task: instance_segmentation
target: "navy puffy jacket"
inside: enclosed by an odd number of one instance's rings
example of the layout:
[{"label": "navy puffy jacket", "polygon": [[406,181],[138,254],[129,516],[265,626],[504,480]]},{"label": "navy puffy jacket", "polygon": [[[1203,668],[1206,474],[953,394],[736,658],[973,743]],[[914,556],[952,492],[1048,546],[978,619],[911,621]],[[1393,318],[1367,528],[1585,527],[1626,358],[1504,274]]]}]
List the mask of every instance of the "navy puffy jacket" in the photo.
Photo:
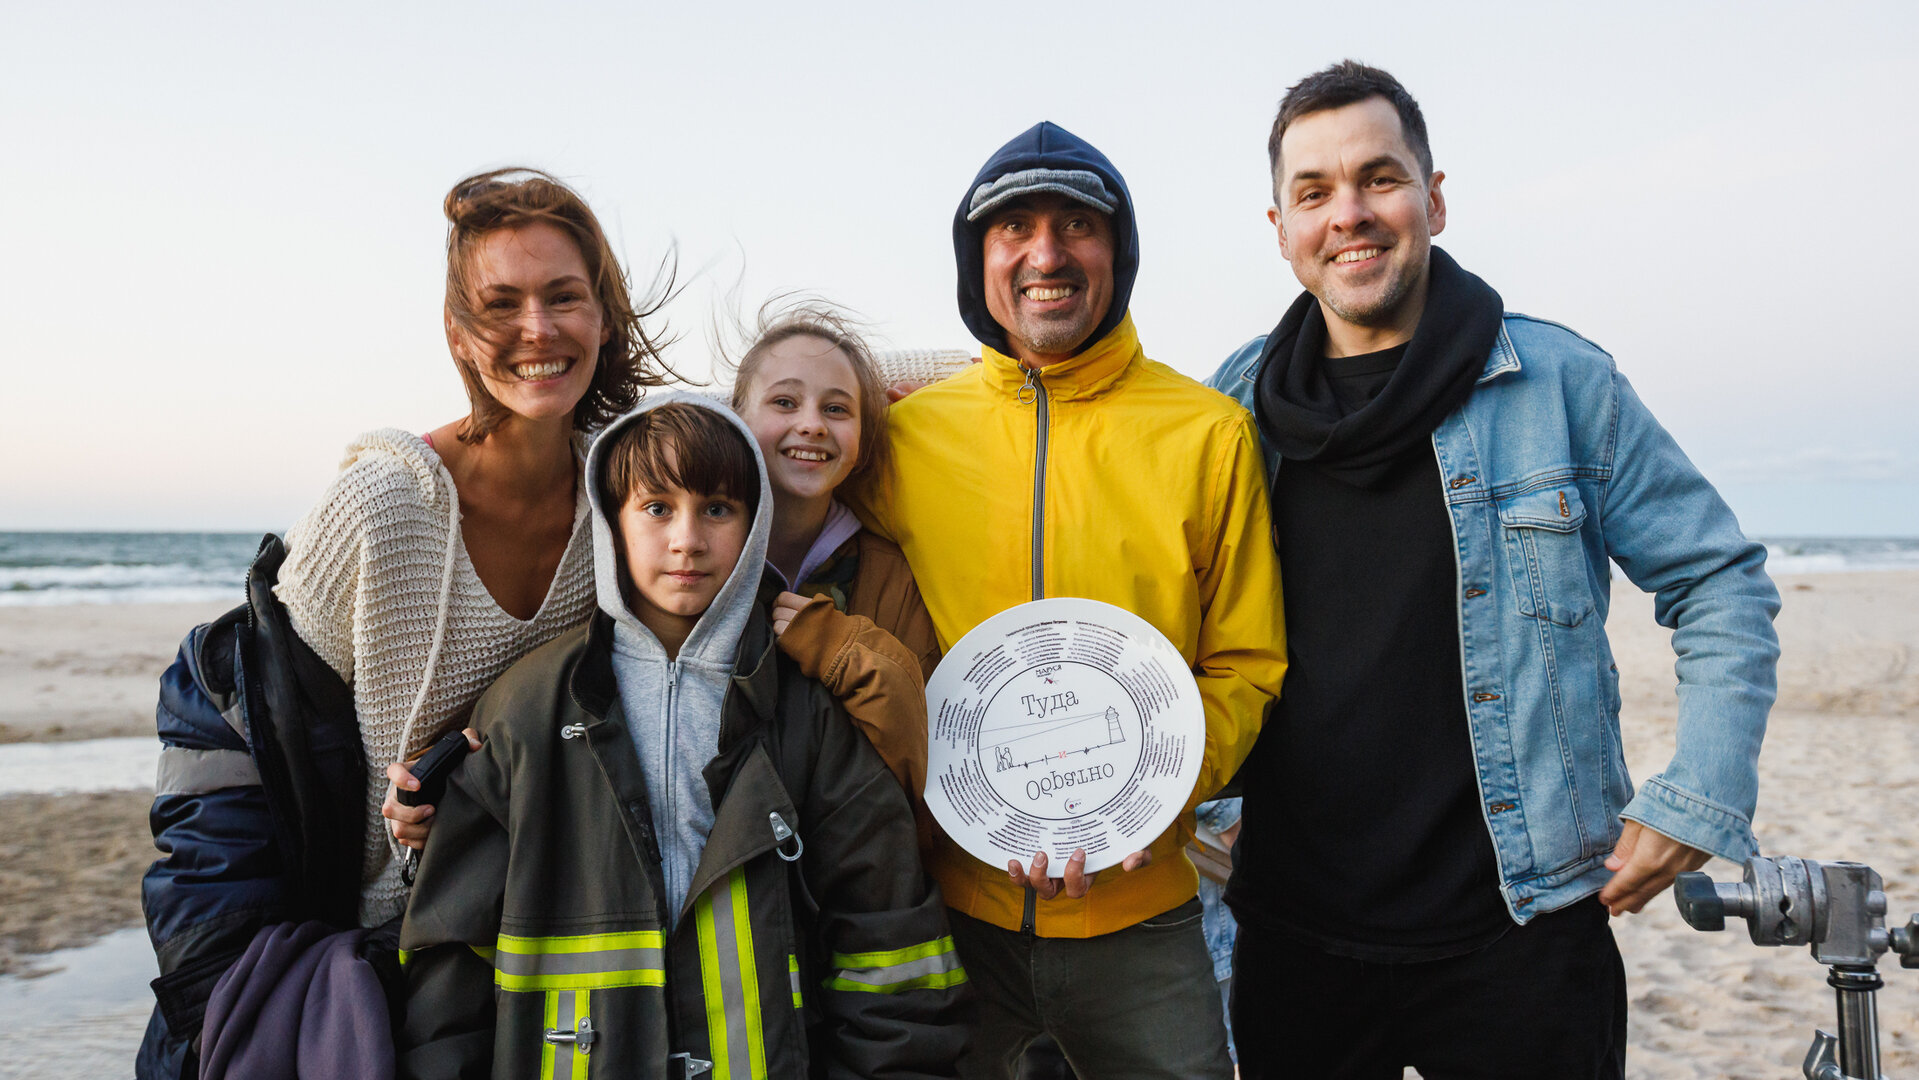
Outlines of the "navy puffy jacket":
[{"label": "navy puffy jacket", "polygon": [[161,857],[142,880],[143,907],[162,975],[152,983],[157,1003],[135,1066],[139,1080],[193,1076],[199,1071],[194,1048],[213,986],[263,927],[286,921],[319,920],[343,929],[356,925],[365,786],[358,727],[349,686],[298,638],[271,590],[286,550],[277,537],[267,536],[248,573],[248,604],[191,630],[162,679],[156,717],[162,752],[150,822]]}]

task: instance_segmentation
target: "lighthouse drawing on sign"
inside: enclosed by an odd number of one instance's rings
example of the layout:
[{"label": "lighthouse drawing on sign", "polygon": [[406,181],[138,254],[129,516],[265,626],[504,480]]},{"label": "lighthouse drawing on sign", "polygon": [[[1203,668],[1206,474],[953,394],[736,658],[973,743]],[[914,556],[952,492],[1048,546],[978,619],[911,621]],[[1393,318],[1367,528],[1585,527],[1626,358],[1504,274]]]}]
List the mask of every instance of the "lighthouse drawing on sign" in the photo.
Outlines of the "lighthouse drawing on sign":
[{"label": "lighthouse drawing on sign", "polygon": [[981,742],[992,751],[996,772],[1053,762],[1127,741],[1121,716],[1116,708],[1108,707],[1103,710],[1062,717],[1054,717],[980,731]]}]

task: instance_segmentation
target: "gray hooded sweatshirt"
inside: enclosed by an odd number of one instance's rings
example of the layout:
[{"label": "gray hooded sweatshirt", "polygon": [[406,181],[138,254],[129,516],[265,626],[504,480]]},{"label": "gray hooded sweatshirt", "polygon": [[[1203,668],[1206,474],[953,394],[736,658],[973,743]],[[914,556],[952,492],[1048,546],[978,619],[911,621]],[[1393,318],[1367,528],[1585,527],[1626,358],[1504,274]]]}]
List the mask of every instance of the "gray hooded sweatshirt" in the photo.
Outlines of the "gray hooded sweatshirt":
[{"label": "gray hooded sweatshirt", "polygon": [[[599,607],[615,621],[612,664],[625,722],[643,769],[653,822],[660,846],[669,925],[676,921],[714,821],[714,809],[702,770],[717,754],[722,704],[735,668],[738,641],[751,616],[764,567],[774,501],[754,435],[732,411],[708,397],[684,392],[649,394],[640,406],[612,423],[595,441],[588,455],[587,477],[592,516],[595,575]],[[600,493],[607,449],[634,418],[673,401],[691,404],[724,417],[740,434],[752,452],[759,476],[759,499],[746,544],[734,568],[708,609],[700,616],[676,657],[670,661],[660,641],[629,609],[622,595],[622,577],[613,522],[621,507],[603,505]]]}]

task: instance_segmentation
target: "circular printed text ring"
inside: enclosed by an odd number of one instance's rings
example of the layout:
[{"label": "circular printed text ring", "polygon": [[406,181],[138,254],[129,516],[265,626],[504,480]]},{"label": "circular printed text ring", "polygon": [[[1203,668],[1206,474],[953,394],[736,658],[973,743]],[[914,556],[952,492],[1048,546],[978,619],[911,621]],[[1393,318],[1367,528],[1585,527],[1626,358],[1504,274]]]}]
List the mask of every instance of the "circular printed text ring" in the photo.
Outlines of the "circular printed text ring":
[{"label": "circular printed text ring", "polygon": [[1084,849],[1088,874],[1119,863],[1129,853],[1144,848],[1173,822],[1196,784],[1204,748],[1204,715],[1195,679],[1171,641],[1143,619],[1114,605],[1082,598],[1053,598],[1026,603],[999,613],[976,626],[947,653],[928,683],[929,761],[926,802],[945,831],[969,853],[998,868],[1044,851],[1057,874],[1075,849]]}]

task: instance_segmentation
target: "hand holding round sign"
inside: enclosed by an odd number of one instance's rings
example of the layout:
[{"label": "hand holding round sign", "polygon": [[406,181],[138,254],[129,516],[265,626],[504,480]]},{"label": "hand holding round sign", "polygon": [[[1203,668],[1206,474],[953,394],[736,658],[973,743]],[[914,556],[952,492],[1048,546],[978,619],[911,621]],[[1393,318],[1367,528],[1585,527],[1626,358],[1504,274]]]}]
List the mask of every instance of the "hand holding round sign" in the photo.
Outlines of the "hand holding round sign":
[{"label": "hand holding round sign", "polygon": [[1060,869],[1076,849],[1085,850],[1087,874],[1118,864],[1127,854],[1145,847],[1172,823],[1194,789],[1204,749],[1204,715],[1195,680],[1176,647],[1145,620],[1113,605],[1081,598],[1052,598],[1019,605],[983,621],[949,650],[927,685],[929,729],[929,772],[925,800],[944,831],[971,854],[996,867],[1043,852]]}]

